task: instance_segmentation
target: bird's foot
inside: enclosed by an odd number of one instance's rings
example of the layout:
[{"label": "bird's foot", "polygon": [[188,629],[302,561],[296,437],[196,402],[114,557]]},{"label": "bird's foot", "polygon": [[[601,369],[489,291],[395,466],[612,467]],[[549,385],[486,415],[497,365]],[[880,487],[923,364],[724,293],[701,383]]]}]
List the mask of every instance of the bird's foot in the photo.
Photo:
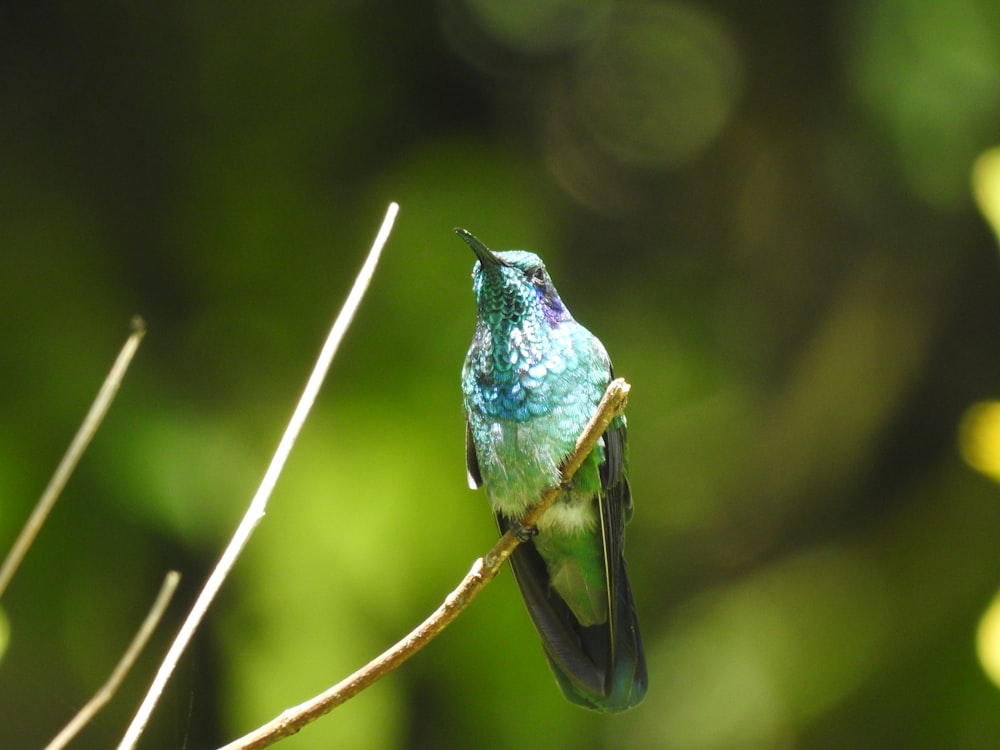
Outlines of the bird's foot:
[{"label": "bird's foot", "polygon": [[538,532],[537,527],[533,526],[526,526],[518,520],[515,520],[510,523],[509,530],[519,542],[524,543],[530,541]]}]

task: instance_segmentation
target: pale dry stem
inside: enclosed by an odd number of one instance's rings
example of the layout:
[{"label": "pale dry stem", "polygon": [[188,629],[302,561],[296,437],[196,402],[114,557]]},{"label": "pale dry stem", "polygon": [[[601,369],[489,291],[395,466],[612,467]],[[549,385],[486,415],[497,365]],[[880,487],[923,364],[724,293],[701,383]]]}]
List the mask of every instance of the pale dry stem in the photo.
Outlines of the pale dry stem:
[{"label": "pale dry stem", "polygon": [[129,646],[107,680],[88,702],[46,747],[45,750],[60,750],[66,746],[93,717],[109,702],[150,638],[172,598],[180,579],[180,573],[171,570],[167,575],[153,604]]},{"label": "pale dry stem", "polygon": [[37,536],[47,517],[105,416],[117,392],[129,365],[146,331],[145,324],[138,316],[132,319],[131,332],[112,366],[90,408],[67,450],[0,568],[0,599],[4,593],[25,555]]},{"label": "pale dry stem", "polygon": [[201,591],[162,662],[146,695],[119,745],[117,750],[131,750],[135,745],[177,663],[252,533],[264,514],[268,500],[295,441],[314,402],[334,356],[367,289],[398,212],[398,204],[391,203],[365,262],[354,283],[350,292],[333,325],[282,438],[260,485],[245,514],[216,566]]}]

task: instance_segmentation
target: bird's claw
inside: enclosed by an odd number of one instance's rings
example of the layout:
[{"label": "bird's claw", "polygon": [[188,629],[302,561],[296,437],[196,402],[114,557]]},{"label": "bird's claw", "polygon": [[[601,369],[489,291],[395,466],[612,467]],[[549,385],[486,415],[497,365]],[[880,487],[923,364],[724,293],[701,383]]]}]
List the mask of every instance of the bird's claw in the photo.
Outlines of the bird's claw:
[{"label": "bird's claw", "polygon": [[529,541],[539,532],[535,526],[526,526],[516,519],[509,525],[509,530],[519,542],[524,543]]}]

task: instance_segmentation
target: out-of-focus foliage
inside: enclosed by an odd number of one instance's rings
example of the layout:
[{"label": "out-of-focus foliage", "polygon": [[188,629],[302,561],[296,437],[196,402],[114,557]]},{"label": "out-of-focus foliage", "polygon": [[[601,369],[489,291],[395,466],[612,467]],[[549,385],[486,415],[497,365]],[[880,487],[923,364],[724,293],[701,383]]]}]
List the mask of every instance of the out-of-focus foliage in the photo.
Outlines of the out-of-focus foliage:
[{"label": "out-of-focus foliage", "polygon": [[636,515],[626,546],[649,657],[650,691],[642,707],[616,718],[586,713],[560,698],[509,575],[505,573],[450,630],[398,672],[282,745],[291,748],[677,748],[685,750],[994,747],[999,741],[1000,435],[1000,280],[994,147],[1000,144],[1000,9],[990,0],[898,0],[756,3],[637,0],[440,0],[432,2],[6,3],[0,24],[0,549],[15,538],[137,312],[150,331],[107,421],[0,607],[0,747],[40,748],[104,680],[170,567],[186,576],[167,623],[114,702],[75,744],[100,749],[115,745],[168,641],[254,491],[332,317],[391,199],[403,208],[375,281],[261,525],[153,717],[143,748],[202,748],[231,739],[333,683],[402,636],[435,607],[497,535],[484,499],[466,489],[458,373],[473,325],[470,252],[450,231],[464,225],[494,247],[540,251],[573,313],[603,339],[633,390],[629,416]]}]

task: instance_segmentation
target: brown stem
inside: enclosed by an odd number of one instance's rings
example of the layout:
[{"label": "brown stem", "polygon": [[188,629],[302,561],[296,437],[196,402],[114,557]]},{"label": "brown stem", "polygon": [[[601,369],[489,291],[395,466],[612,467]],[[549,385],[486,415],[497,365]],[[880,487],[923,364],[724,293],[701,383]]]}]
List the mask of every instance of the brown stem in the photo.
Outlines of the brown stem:
[{"label": "brown stem", "polygon": [[[226,745],[220,750],[254,750],[271,746],[283,738],[296,733],[303,727],[353,697],[402,664],[428,643],[453,621],[496,575],[502,565],[519,543],[515,535],[508,530],[485,557],[476,561],[459,586],[447,596],[443,604],[421,624],[400,641],[351,675],[322,693],[297,706],[287,709],[274,719],[248,734]],[[609,385],[599,406],[578,440],[574,449],[563,465],[560,484],[569,482],[610,424],[625,408],[630,387],[624,379],[617,379]],[[533,527],[558,494],[559,488],[551,488],[545,492],[539,502],[529,510],[521,520],[522,527]]]}]

